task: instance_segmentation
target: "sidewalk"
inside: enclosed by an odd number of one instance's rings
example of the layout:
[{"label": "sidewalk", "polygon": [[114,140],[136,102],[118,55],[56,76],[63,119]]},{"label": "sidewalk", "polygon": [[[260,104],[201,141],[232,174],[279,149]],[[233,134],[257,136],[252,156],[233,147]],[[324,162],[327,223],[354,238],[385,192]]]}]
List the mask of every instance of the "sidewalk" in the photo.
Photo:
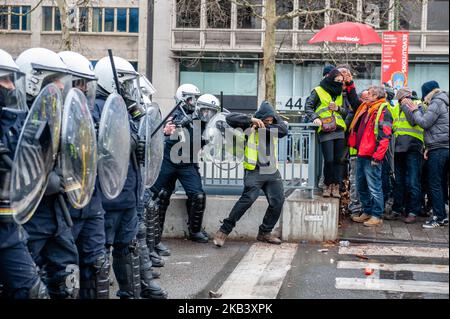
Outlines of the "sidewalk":
[{"label": "sidewalk", "polygon": [[406,224],[401,220],[392,221],[384,220],[382,226],[378,227],[366,227],[362,224],[353,222],[349,216],[344,216],[340,213],[339,234],[340,239],[368,241],[381,241],[406,242],[411,241],[432,244],[449,245],[449,226],[441,227],[434,229],[423,229],[422,226],[426,219],[425,217],[418,217],[416,224]]}]

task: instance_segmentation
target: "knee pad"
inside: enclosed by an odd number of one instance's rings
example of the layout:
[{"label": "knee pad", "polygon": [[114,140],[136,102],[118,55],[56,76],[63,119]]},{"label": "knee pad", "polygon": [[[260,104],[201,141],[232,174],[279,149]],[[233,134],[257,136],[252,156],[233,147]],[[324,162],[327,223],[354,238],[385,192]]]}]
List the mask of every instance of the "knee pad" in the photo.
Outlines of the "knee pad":
[{"label": "knee pad", "polygon": [[50,297],[46,286],[40,278],[38,277],[37,279],[31,288],[30,288],[28,296],[29,299],[50,299]]},{"label": "knee pad", "polygon": [[191,205],[194,209],[202,211],[205,209],[206,203],[206,194],[205,193],[201,193],[197,194],[189,199],[191,203]]},{"label": "knee pad", "polygon": [[138,227],[137,238],[138,240],[143,239],[145,239],[146,235],[146,225],[144,221],[139,221],[138,223]]},{"label": "knee pad", "polygon": [[169,207],[171,194],[165,189],[161,189],[161,190],[158,194],[158,199],[159,199],[158,203],[160,208],[167,209],[168,205]]},{"label": "knee pad", "polygon": [[109,290],[110,280],[109,276],[110,270],[110,266],[109,257],[105,254],[101,254],[103,255],[98,256],[93,266],[95,274],[95,283],[96,299],[109,299]]}]

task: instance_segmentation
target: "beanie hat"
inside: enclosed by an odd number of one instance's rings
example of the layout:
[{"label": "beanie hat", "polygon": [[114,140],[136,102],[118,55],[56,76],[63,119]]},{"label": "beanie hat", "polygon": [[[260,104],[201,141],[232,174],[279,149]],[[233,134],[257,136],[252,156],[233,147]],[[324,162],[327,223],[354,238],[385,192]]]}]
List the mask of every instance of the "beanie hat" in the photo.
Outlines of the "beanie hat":
[{"label": "beanie hat", "polygon": [[433,90],[437,88],[439,88],[439,86],[438,82],[434,81],[428,81],[423,84],[421,88],[422,92],[422,100],[424,100],[427,95]]},{"label": "beanie hat", "polygon": [[326,65],[323,70],[323,76],[326,76],[329,72],[335,68],[335,66],[333,65]]}]

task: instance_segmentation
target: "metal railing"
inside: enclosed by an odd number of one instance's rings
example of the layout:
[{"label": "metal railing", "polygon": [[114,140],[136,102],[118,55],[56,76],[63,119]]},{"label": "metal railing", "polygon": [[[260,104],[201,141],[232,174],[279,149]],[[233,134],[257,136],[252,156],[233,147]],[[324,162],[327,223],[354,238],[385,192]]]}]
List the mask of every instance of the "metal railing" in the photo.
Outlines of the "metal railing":
[{"label": "metal railing", "polygon": [[[278,156],[279,170],[283,179],[285,189],[299,189],[307,192],[312,199],[317,183],[318,176],[317,167],[321,167],[318,160],[318,154],[317,139],[315,125],[310,122],[305,124],[290,124],[288,136],[279,140],[278,147]],[[212,191],[218,194],[230,194],[230,189],[234,189],[239,194],[243,187],[243,181],[244,171],[242,163],[228,163],[219,165],[214,163],[205,161],[200,163],[203,186],[208,191]]]}]

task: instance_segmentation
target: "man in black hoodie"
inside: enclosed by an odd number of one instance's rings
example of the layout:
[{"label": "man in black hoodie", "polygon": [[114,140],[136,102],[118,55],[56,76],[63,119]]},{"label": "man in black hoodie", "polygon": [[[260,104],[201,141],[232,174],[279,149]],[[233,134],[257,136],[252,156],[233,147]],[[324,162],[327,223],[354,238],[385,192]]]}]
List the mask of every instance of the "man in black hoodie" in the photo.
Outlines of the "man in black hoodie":
[{"label": "man in black hoodie", "polygon": [[259,227],[257,240],[273,244],[281,244],[281,240],[271,233],[281,214],[284,201],[284,194],[283,183],[281,175],[277,168],[277,149],[278,139],[284,137],[288,134],[288,130],[287,126],[282,119],[278,116],[270,103],[265,100],[253,117],[245,114],[233,113],[227,115],[226,120],[229,125],[234,128],[239,128],[246,131],[246,140],[244,166],[245,170],[244,181],[244,188],[243,193],[214,237],[214,244],[219,247],[223,246],[227,236],[235,226],[237,222],[252,205],[259,195],[261,190],[265,193],[269,206],[264,217],[263,222]]}]

